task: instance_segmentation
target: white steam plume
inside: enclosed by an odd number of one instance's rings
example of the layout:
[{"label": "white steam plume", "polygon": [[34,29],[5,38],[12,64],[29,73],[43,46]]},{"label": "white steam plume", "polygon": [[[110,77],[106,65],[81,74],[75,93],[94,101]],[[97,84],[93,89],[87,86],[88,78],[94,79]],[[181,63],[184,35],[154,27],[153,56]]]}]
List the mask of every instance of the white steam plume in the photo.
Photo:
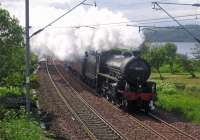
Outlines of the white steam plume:
[{"label": "white steam plume", "polygon": [[[86,50],[95,50],[97,51],[108,50],[112,48],[135,48],[139,46],[143,41],[143,36],[138,32],[138,28],[134,27],[121,26],[117,25],[95,26],[94,27],[69,28],[70,26],[93,25],[101,24],[106,23],[112,23],[124,21],[128,23],[128,19],[124,17],[122,13],[115,13],[107,9],[101,9],[94,7],[87,7],[81,6],[66,16],[54,25],[48,28],[39,34],[35,36],[31,39],[31,50],[40,56],[47,55],[54,56],[61,60],[72,59],[76,56],[83,55]],[[47,24],[67,11],[67,10],[63,8],[68,8],[78,3],[71,0],[51,0],[53,1],[45,0],[42,1],[38,0],[34,0],[31,4],[30,11],[31,19],[30,19],[32,27],[31,32],[33,32]],[[24,1],[20,0],[10,1],[12,0],[7,0],[2,4],[13,14],[20,19],[22,25],[24,22],[24,11],[22,6]]]}]

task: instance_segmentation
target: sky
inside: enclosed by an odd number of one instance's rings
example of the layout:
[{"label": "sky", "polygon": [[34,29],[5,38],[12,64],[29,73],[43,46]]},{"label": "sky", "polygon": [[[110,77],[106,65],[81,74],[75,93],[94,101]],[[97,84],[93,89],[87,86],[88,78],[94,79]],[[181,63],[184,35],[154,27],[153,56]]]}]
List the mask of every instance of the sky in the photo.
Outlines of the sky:
[{"label": "sky", "polygon": [[[164,17],[168,17],[167,16],[163,11],[159,10],[154,10],[152,9],[153,5],[152,4],[153,0],[96,0],[97,6],[99,8],[106,8],[114,12],[119,12],[121,13],[130,20],[139,20]],[[35,7],[42,11],[41,9],[41,5],[45,5],[48,7],[54,7],[56,11],[60,11],[60,9],[65,10],[69,9],[71,7],[81,1],[82,0],[40,0],[42,1],[36,0],[30,0],[30,5]],[[172,15],[175,16],[193,14],[200,14],[200,8],[189,6],[164,5],[160,5],[164,8]],[[22,14],[24,6],[24,0],[0,0],[0,1],[4,7],[8,8],[11,12],[13,14],[20,19],[21,19],[21,23],[24,24]],[[169,2],[188,3],[200,3],[200,0],[158,0],[161,2]],[[184,23],[195,23],[200,22],[196,19],[189,22],[184,21]],[[88,3],[93,3],[94,0],[88,0]],[[40,13],[39,12],[34,15],[40,15]],[[45,17],[41,17],[41,19],[45,18],[47,20]],[[170,24],[168,23],[162,23],[165,24]],[[35,19],[30,19],[31,21]]]},{"label": "sky", "polygon": [[[168,17],[163,11],[152,9],[152,0],[95,0],[97,5],[96,7],[92,6],[81,5],[63,18],[37,35],[31,38],[31,51],[42,57],[47,55],[56,57],[61,60],[75,59],[77,57],[83,56],[85,51],[91,50],[100,51],[107,50],[120,47],[120,48],[137,49],[141,45],[144,40],[144,36],[142,32],[139,32],[138,27],[128,26],[126,25],[143,25],[156,26],[177,25],[173,22],[159,23],[150,23],[142,24],[137,20],[143,20],[147,19]],[[30,0],[30,35],[39,29],[40,29],[63,14],[71,8],[78,4],[82,0]],[[19,19],[21,25],[25,26],[25,0],[0,0],[0,7],[6,8],[10,13],[12,15]],[[173,16],[179,16],[191,14],[200,14],[200,9],[195,7],[189,6],[160,5]],[[200,0],[160,0],[160,2],[198,3],[200,3]],[[193,20],[189,22],[184,21],[183,24],[199,24],[199,20],[195,19],[197,18],[192,16]],[[115,23],[120,23],[123,22],[122,24],[112,24],[101,26],[96,26],[100,24]],[[86,4],[94,4],[94,0],[87,0]],[[73,28],[82,25],[90,25],[89,27]]]},{"label": "sky", "polygon": [[[152,0],[97,0],[97,2],[99,5],[99,7],[107,7],[115,11],[119,11],[123,13],[131,20],[140,20],[147,19],[164,17],[168,17],[163,11],[159,10],[153,10],[152,7],[153,7],[152,2],[156,2]],[[185,6],[167,5],[161,5],[162,7],[168,11],[171,15],[175,16],[193,14],[200,14],[200,8],[189,6]],[[200,3],[200,0],[159,0],[159,2],[168,2],[187,3]],[[194,22],[196,20],[193,20],[193,24]]]},{"label": "sky", "polygon": [[[84,55],[85,51],[91,50],[98,51],[103,51],[121,47],[130,49],[139,47],[144,39],[143,34],[138,32],[138,28],[134,27],[110,25],[102,27],[89,27],[73,28],[75,27],[79,27],[82,25],[95,25],[107,23],[114,23],[123,21],[128,23],[129,21],[128,17],[124,13],[119,10],[115,10],[104,6],[100,7],[99,6],[95,7],[93,6],[81,5],[63,18],[40,33],[30,39],[31,49],[35,53],[40,56],[48,55],[50,56],[54,56],[60,60],[73,59]],[[49,23],[57,18],[76,5],[81,1],[79,0],[30,0],[30,36],[36,31],[42,28]],[[21,25],[24,26],[25,24],[24,7],[24,0],[1,0],[2,6],[8,10],[13,15],[19,19]],[[87,3],[94,3],[94,0],[88,0]]]}]

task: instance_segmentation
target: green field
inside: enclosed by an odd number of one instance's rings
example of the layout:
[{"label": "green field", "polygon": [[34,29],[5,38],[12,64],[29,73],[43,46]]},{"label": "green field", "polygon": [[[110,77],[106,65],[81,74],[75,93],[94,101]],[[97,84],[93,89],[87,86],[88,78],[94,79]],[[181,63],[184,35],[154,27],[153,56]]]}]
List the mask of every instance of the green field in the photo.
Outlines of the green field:
[{"label": "green field", "polygon": [[[182,84],[183,84],[187,87],[185,88],[193,87],[200,88],[200,73],[195,73],[197,76],[197,78],[191,78],[191,76],[187,73],[174,74],[168,73],[162,73],[163,77],[164,77],[164,81],[168,81],[173,83]],[[151,78],[152,79],[159,79],[159,74],[157,73],[152,73]]]},{"label": "green field", "polygon": [[[190,75],[182,73],[183,74],[177,74],[173,75],[168,73],[162,73],[163,77],[164,75],[164,80],[159,80],[159,74],[155,73],[154,72],[151,76],[151,80],[156,80],[157,84],[157,88],[158,98],[157,103],[156,101],[157,106],[167,111],[181,114],[186,120],[196,123],[200,123],[200,78],[196,78],[194,79],[190,78]],[[198,77],[200,77],[200,74],[197,74]]]}]

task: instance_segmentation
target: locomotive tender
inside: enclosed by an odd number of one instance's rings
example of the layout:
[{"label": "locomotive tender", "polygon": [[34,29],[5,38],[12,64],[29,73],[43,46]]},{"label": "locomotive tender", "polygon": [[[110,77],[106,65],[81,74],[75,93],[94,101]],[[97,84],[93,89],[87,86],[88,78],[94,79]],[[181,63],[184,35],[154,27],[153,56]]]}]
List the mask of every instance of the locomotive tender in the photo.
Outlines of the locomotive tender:
[{"label": "locomotive tender", "polygon": [[150,110],[154,109],[153,103],[156,96],[156,83],[148,80],[149,76],[150,78],[151,70],[149,64],[139,57],[136,57],[129,53],[122,54],[122,52],[118,50],[113,50],[107,51],[101,53],[93,52],[86,52],[84,58],[76,61],[67,63],[69,69],[77,73],[81,78],[85,82],[91,86],[96,88],[97,94],[105,97],[109,100],[120,105],[125,109],[134,107],[135,108],[139,108],[143,109],[147,112]]}]

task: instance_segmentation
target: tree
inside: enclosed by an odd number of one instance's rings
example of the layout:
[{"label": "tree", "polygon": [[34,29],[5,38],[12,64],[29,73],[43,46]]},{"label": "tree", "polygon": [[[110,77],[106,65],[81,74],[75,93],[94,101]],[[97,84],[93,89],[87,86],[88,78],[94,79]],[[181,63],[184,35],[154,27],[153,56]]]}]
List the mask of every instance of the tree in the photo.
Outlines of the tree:
[{"label": "tree", "polygon": [[200,44],[195,44],[195,48],[193,48],[193,55],[199,62],[200,60]]},{"label": "tree", "polygon": [[151,43],[147,42],[143,42],[140,46],[139,49],[141,57],[146,60],[148,59],[151,46]]},{"label": "tree", "polygon": [[20,77],[23,77],[24,56],[24,48],[22,48],[23,46],[23,30],[19,23],[17,19],[11,17],[8,11],[0,8],[0,61],[1,59],[0,64],[1,68],[0,69],[0,84],[5,84],[5,82],[8,78],[9,77],[13,76],[16,77],[17,73],[21,73],[22,76]]},{"label": "tree", "polygon": [[161,46],[157,47],[153,46],[155,47],[151,47],[148,52],[149,53],[146,53],[144,57],[145,57],[145,58],[150,64],[150,65],[156,69],[160,76],[160,79],[164,79],[163,78],[161,74],[160,69],[161,65],[163,65],[165,63],[166,59],[166,52],[165,48]]},{"label": "tree", "polygon": [[194,72],[194,67],[192,63],[192,60],[190,59],[188,59],[187,55],[179,54],[177,56],[177,60],[180,65],[182,66],[185,71],[189,73],[192,77],[192,78],[196,78],[196,76]]},{"label": "tree", "polygon": [[170,65],[170,69],[171,73],[174,73],[174,69],[173,68],[176,57],[177,47],[175,44],[171,43],[166,43],[164,46],[165,52],[165,56],[166,54],[165,59],[166,57],[166,62]]}]

